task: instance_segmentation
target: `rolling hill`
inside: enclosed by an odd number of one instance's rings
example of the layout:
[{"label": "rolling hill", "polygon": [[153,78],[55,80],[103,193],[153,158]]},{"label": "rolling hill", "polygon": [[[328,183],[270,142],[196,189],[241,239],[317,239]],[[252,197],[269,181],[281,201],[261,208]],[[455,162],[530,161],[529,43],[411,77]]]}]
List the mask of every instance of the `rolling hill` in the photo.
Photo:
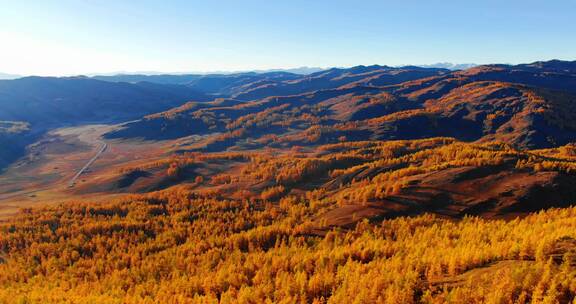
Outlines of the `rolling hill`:
[{"label": "rolling hill", "polygon": [[[246,93],[208,103],[191,103],[126,124],[119,130],[108,134],[108,138],[139,137],[150,139],[165,139],[216,133],[223,133],[228,143],[218,148],[207,146],[210,151],[228,148],[238,142],[250,144],[272,133],[281,141],[290,142],[290,138],[307,138],[310,133],[324,132],[318,137],[319,143],[337,142],[340,137],[357,140],[414,139],[438,136],[448,136],[467,141],[482,141],[499,140],[521,148],[543,148],[564,145],[575,140],[576,135],[573,115],[576,83],[574,62],[552,62],[513,66],[482,66],[463,71],[448,72],[441,70],[430,70],[405,68],[392,70],[378,66],[353,68],[349,71],[329,70],[310,75],[307,79],[249,89]],[[268,90],[274,95],[250,101],[252,94],[264,94]],[[408,74],[419,79],[405,81]],[[439,75],[426,77],[430,73]],[[389,76],[397,80],[390,82]]]},{"label": "rolling hill", "polygon": [[[312,150],[210,153],[200,153],[177,156],[162,162],[155,161],[122,171],[126,179],[113,183],[118,187],[131,187],[135,190],[160,171],[165,172],[164,179],[179,186],[146,194],[132,194],[97,202],[86,200],[22,210],[20,214],[0,225],[0,301],[104,303],[127,302],[263,302],[344,303],[353,298],[361,302],[418,303],[458,303],[502,301],[568,303],[576,293],[573,282],[576,271],[576,209],[566,203],[574,198],[575,150],[573,146],[529,152],[517,151],[504,144],[468,144],[444,137],[414,141],[364,142],[332,144]],[[528,214],[551,206],[568,207]]]},{"label": "rolling hill", "polygon": [[[87,78],[26,78],[0,84],[0,105],[0,141],[14,143],[0,151],[0,165],[10,163],[10,154],[23,153],[21,140],[37,136],[37,123],[48,129],[68,124],[121,123],[113,125],[63,129],[33,146],[39,157],[14,169],[2,189],[22,191],[0,201],[0,211],[14,210],[0,225],[0,302],[147,303],[347,303],[430,303],[570,303],[576,296],[576,87],[576,62],[549,61],[517,65],[486,65],[460,70],[413,67],[360,66],[347,69],[329,69],[306,75],[281,72],[169,77],[120,78],[104,81]],[[88,167],[72,185],[69,180],[82,165]],[[26,173],[44,180],[26,179]]]}]

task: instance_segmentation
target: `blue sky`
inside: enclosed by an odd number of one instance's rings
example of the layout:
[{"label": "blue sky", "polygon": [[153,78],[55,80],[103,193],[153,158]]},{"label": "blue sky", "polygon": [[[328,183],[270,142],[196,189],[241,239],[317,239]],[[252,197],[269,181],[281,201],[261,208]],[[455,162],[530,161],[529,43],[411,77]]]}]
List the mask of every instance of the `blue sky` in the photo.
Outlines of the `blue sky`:
[{"label": "blue sky", "polygon": [[30,75],[62,75],[124,71],[149,71],[172,72],[265,69],[307,66],[322,67],[376,64],[397,65],[445,62],[462,63],[517,63],[551,59],[576,60],[576,0],[472,1],[418,1],[414,0],[386,1],[292,0],[288,1],[262,0],[181,1],[75,0],[0,0],[0,72]]}]

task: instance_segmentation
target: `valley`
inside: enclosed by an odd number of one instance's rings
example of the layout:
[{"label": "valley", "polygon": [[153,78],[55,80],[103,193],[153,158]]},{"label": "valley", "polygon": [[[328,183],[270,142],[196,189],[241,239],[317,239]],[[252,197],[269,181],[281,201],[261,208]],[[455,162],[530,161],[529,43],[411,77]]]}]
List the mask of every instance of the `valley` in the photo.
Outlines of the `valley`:
[{"label": "valley", "polygon": [[0,177],[0,219],[6,219],[18,212],[22,208],[27,208],[48,203],[66,200],[87,198],[92,196],[79,193],[74,193],[75,187],[79,187],[95,178],[105,176],[113,167],[127,163],[137,161],[142,158],[149,159],[162,155],[161,149],[163,143],[151,142],[145,142],[136,140],[123,142],[107,143],[102,140],[101,135],[114,127],[107,125],[88,125],[85,126],[57,129],[49,133],[40,140],[29,147],[28,152],[23,158],[8,168]]},{"label": "valley", "polygon": [[[15,296],[22,301],[90,303],[238,302],[255,303],[271,302],[342,303],[353,296],[361,303],[453,303],[543,300],[562,303],[574,296],[576,240],[575,224],[576,180],[576,62],[550,61],[516,65],[487,65],[456,71],[435,68],[371,66],[327,69],[304,76],[283,72],[220,75],[138,76],[17,80],[0,83],[0,111],[3,96],[23,101],[4,109],[0,131],[8,144],[1,147],[5,168],[0,175],[0,302]],[[88,116],[58,112],[59,120],[39,114],[57,110],[58,102],[69,102]],[[34,85],[35,97],[22,93],[21,85]],[[27,107],[40,102],[42,110],[30,111]]]}]

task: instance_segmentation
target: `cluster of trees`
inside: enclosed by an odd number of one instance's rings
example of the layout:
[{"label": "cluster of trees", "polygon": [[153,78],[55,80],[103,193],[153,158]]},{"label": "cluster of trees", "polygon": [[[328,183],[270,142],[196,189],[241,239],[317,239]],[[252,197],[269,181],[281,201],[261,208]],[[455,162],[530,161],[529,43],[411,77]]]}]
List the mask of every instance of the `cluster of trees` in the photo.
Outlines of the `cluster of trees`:
[{"label": "cluster of trees", "polygon": [[[304,198],[284,196],[278,204],[250,202],[243,200],[217,200],[200,197],[184,188],[144,195],[134,195],[101,204],[74,203],[28,211],[0,225],[0,303],[213,303],[461,303],[481,302],[490,303],[566,303],[576,295],[576,269],[572,266],[576,249],[576,208],[550,210],[512,221],[493,221],[470,217],[457,222],[428,215],[390,220],[377,224],[361,221],[351,230],[334,230],[319,234],[312,233],[314,217],[327,205],[312,204]],[[480,266],[485,274],[469,281],[467,274]],[[497,267],[500,261],[514,261],[513,267]]]},{"label": "cluster of trees", "polygon": [[281,104],[283,105],[268,108],[263,111],[255,113],[245,115],[238,118],[232,122],[226,125],[227,130],[232,130],[240,128],[250,129],[256,127],[266,127],[270,126],[273,122],[282,122],[285,117],[281,115],[283,111],[289,108],[290,104]]},{"label": "cluster of trees", "polygon": [[325,164],[321,159],[315,158],[295,158],[286,155],[282,156],[277,156],[259,155],[258,157],[253,157],[250,164],[244,168],[241,173],[245,177],[256,180],[276,183],[280,185],[284,185],[297,183],[301,181],[309,175],[312,174],[318,170]]},{"label": "cluster of trees", "polygon": [[292,134],[285,135],[278,138],[276,142],[281,143],[290,143],[313,144],[318,144],[324,142],[341,142],[342,138],[346,139],[346,134],[350,129],[343,128],[344,124],[337,124],[332,126],[322,125],[313,125],[299,132]]},{"label": "cluster of trees", "polygon": [[229,174],[216,174],[211,177],[211,183],[215,185],[230,184],[235,179]]},{"label": "cluster of trees", "polygon": [[[537,172],[542,171],[557,171],[571,173],[576,172],[576,162],[572,156],[572,145],[549,150],[544,153],[536,151],[534,153],[518,151],[505,143],[469,144],[458,142],[448,139],[437,138],[428,140],[413,141],[411,145],[401,145],[401,147],[394,147],[399,143],[391,142],[388,149],[384,148],[376,153],[361,153],[365,155],[370,155],[375,157],[371,160],[366,159],[363,163],[358,165],[331,171],[331,178],[339,178],[351,184],[345,187],[333,196],[341,205],[350,202],[367,202],[373,200],[380,200],[392,195],[399,194],[403,188],[409,185],[412,177],[418,175],[456,167],[475,167],[496,166],[510,164],[517,169]],[[554,155],[554,159],[545,154]],[[376,174],[367,174],[371,172],[379,172]],[[424,148],[418,146],[422,144]]]},{"label": "cluster of trees", "polygon": [[281,186],[276,186],[265,189],[261,194],[261,198],[264,200],[275,200],[279,198],[283,195],[286,190],[285,187],[280,185]]},{"label": "cluster of trees", "polygon": [[259,183],[268,187],[281,186],[288,190],[295,187],[309,190],[313,188],[318,189],[328,185],[332,191],[329,194],[332,199],[342,204],[381,200],[401,193],[403,188],[408,187],[415,176],[452,168],[469,167],[506,166],[513,170],[576,172],[576,160],[571,156],[574,149],[571,145],[555,149],[528,151],[518,151],[508,144],[498,143],[473,144],[458,142],[451,138],[429,138],[431,139],[380,142],[376,141],[345,142],[320,146],[314,149],[299,149],[286,153],[276,150],[252,154],[243,158],[251,161],[241,168],[241,175],[220,174],[213,177],[214,184],[233,184],[238,182]]},{"label": "cluster of trees", "polygon": [[575,152],[576,150],[573,144],[569,144],[558,148],[532,151],[525,157],[518,159],[515,167],[519,169],[532,170],[537,172],[546,171],[556,171],[568,173],[576,173],[576,163]]},{"label": "cluster of trees", "polygon": [[564,129],[576,130],[576,106],[573,101],[575,97],[571,94],[559,91],[554,91],[538,88],[533,88],[532,90],[525,93],[533,105],[532,110],[543,115],[544,119],[549,123]]},{"label": "cluster of trees", "polygon": [[[223,144],[232,145],[236,144],[238,140],[251,138],[262,145],[275,145],[287,142],[304,140],[304,142],[311,143],[317,142],[322,134],[319,131],[318,126],[323,124],[329,119],[322,114],[323,108],[318,105],[301,105],[299,106],[288,103],[283,103],[277,106],[273,106],[262,111],[250,113],[255,109],[247,110],[252,107],[259,108],[263,105],[251,103],[242,107],[235,107],[250,112],[235,119],[225,119],[222,121],[228,121],[222,134],[218,135],[207,140],[205,144],[208,148]],[[296,130],[303,134],[297,136],[297,140],[288,134]],[[285,136],[278,136],[273,133],[289,133]],[[271,128],[276,131],[268,133]],[[322,128],[330,129],[332,127],[327,126]]]}]

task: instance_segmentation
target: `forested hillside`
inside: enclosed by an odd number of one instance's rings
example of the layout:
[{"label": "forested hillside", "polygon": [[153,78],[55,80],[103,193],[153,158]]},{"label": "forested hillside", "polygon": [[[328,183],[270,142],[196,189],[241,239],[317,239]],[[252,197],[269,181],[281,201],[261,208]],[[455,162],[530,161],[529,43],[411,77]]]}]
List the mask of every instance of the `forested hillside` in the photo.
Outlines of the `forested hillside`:
[{"label": "forested hillside", "polygon": [[224,200],[201,197],[183,188],[148,195],[132,196],[102,204],[76,203],[37,210],[25,210],[22,216],[0,226],[0,301],[7,303],[292,303],[464,303],[476,302],[497,303],[568,303],[576,294],[576,212],[574,208],[550,210],[512,221],[490,220],[469,217],[457,222],[429,215],[376,222],[362,221],[349,230],[333,229],[321,234],[310,233],[312,227],[322,224],[313,219],[331,206],[325,202],[288,196],[276,204],[264,201]]},{"label": "forested hillside", "polygon": [[159,179],[176,186],[157,192],[127,195],[102,202],[78,201],[37,209],[23,209],[18,216],[0,225],[0,299],[5,302],[80,303],[203,303],[208,302],[239,303],[280,302],[343,303],[351,299],[359,303],[374,302],[398,303],[533,302],[565,302],[576,295],[576,211],[573,207],[530,213],[553,207],[568,207],[576,197],[573,187],[576,171],[576,149],[572,146],[526,152],[516,150],[505,144],[465,144],[446,137],[414,141],[340,143],[282,153],[278,151],[187,154],[120,170],[123,182],[111,182],[118,187],[137,187],[139,182]]},{"label": "forested hillside", "polygon": [[[38,157],[20,167],[43,176],[42,189],[26,191],[31,183],[13,167],[6,188],[23,193],[4,200],[19,207],[19,200],[34,202],[0,221],[0,303],[570,303],[576,296],[576,123],[576,72],[573,62],[550,61],[521,65],[487,65],[460,71],[407,67],[361,66],[348,69],[331,69],[303,76],[283,72],[218,75],[176,79],[152,78],[159,82],[181,81],[186,83],[112,82],[84,78],[64,79],[27,79],[23,83],[48,81],[29,96],[18,85],[8,91],[19,92],[22,106],[41,107],[46,116],[63,104],[75,106],[70,120],[86,111],[95,119],[124,119],[124,114],[138,119],[120,124],[62,130],[34,146]],[[0,140],[12,144],[0,149],[0,165],[14,159],[6,153],[24,153],[18,140],[36,136],[33,123],[8,111],[0,123]],[[60,86],[73,85],[65,99]]]}]

